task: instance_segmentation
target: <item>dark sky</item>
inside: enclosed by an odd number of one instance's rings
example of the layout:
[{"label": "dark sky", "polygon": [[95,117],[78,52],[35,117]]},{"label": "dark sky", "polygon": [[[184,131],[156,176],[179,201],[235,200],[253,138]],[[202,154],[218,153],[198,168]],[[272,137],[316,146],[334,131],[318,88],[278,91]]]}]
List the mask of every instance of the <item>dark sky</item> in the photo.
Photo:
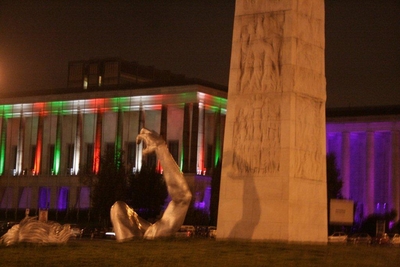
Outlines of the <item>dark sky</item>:
[{"label": "dark sky", "polygon": [[[234,10],[234,0],[128,0],[123,1],[87,0],[0,0],[0,91],[24,91],[66,87],[68,62],[74,60],[84,60],[92,58],[118,57],[144,65],[151,65],[157,68],[226,85],[228,83]],[[375,105],[400,105],[400,0],[326,0],[326,75],[327,79],[328,107],[366,106]]]}]

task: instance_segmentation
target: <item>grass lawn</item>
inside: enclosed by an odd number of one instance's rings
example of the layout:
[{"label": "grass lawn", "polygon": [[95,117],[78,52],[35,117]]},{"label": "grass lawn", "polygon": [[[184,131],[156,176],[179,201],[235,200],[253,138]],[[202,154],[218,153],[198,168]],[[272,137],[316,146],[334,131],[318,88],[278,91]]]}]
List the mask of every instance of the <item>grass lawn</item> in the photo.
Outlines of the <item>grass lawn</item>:
[{"label": "grass lawn", "polygon": [[0,266],[40,266],[44,267],[53,266],[170,266],[176,267],[181,266],[224,266],[228,267],[235,266],[337,266],[345,267],[350,266],[400,266],[400,247],[392,247],[357,245],[314,245],[258,242],[220,241],[208,239],[198,239],[174,239],[149,241],[145,240],[137,240],[125,243],[118,243],[113,240],[92,240],[86,239],[69,241],[66,245],[53,245],[45,246],[34,244],[20,244],[8,247],[0,246]]}]

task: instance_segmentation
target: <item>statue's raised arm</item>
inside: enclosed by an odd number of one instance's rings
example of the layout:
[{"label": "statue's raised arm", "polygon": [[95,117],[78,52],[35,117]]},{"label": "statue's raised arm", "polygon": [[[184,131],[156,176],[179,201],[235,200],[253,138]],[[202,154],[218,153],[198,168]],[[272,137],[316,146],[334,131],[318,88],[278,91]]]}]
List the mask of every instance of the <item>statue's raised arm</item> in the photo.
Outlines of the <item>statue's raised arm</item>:
[{"label": "statue's raised arm", "polygon": [[192,196],[187,183],[180,170],[169,151],[165,142],[160,135],[153,131],[143,128],[140,132],[136,139],[137,143],[143,142],[144,146],[143,155],[150,153],[155,152],[158,159],[163,169],[163,174],[171,200],[163,214],[160,220],[153,224],[148,223],[137,215],[136,212],[123,202],[118,201],[112,206],[110,214],[116,236],[117,241],[121,241],[128,240],[136,236],[140,237],[143,236],[147,239],[152,239],[158,237],[172,236],[180,227],[184,221]]}]

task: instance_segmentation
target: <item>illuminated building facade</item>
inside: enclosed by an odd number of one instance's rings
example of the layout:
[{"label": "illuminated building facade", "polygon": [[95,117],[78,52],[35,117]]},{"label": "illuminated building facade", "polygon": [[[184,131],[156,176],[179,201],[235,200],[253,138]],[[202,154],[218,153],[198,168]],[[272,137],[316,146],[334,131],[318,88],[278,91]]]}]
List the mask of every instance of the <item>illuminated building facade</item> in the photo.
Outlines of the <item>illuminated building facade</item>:
[{"label": "illuminated building facade", "polygon": [[221,148],[226,110],[226,88],[162,71],[115,59],[105,60],[77,61],[69,63],[68,88],[33,93],[22,96],[7,96],[0,98],[0,209],[54,209],[58,210],[75,209],[86,209],[90,207],[90,188],[79,182],[79,173],[90,169],[94,173],[99,172],[101,156],[110,151],[124,151],[123,158],[127,172],[132,172],[141,168],[141,145],[136,145],[136,136],[142,127],[154,130],[162,135],[167,142],[170,151],[177,162],[195,193],[195,205],[200,208],[209,209],[211,172],[221,157]]},{"label": "illuminated building facade", "polygon": [[[28,95],[15,95],[0,97],[0,210],[31,209],[86,209],[90,207],[90,187],[79,182],[79,173],[89,168],[96,173],[99,169],[100,157],[107,151],[124,151],[123,157],[128,173],[141,167],[141,147],[136,145],[135,139],[140,128],[144,126],[160,133],[166,139],[171,153],[184,173],[193,192],[195,208],[209,210],[211,175],[212,169],[221,158],[221,149],[223,138],[227,98],[227,88],[163,71],[115,59],[103,60],[75,61],[69,64],[68,88],[37,92],[32,92]],[[342,196],[357,203],[356,216],[361,217],[376,212],[381,213],[394,209],[400,212],[400,106],[393,107],[328,109],[326,123],[327,153],[335,153],[337,166],[343,181]]]},{"label": "illuminated building facade", "polygon": [[335,153],[337,165],[343,184],[341,192],[344,198],[353,200],[356,204],[355,215],[356,221],[373,213],[381,214],[395,210],[400,213],[400,106],[390,106],[386,107],[348,108],[327,110],[327,153]]}]

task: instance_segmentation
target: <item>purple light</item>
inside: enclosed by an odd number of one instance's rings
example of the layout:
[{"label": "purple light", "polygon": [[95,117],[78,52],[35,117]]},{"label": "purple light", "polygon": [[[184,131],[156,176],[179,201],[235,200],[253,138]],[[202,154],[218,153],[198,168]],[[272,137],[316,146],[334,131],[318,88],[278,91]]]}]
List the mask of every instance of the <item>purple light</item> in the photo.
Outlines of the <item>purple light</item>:
[{"label": "purple light", "polygon": [[351,133],[350,136],[350,198],[358,203],[363,203],[364,190],[363,186],[365,180],[366,174],[366,134],[362,132],[360,133]]},{"label": "purple light", "polygon": [[68,205],[69,187],[61,187],[59,193],[58,200],[58,204],[57,206],[58,210],[66,210],[68,206]]},{"label": "purple light", "polygon": [[80,190],[79,194],[78,207],[82,209],[86,209],[90,208],[90,188],[88,187],[81,187]]},{"label": "purple light", "polygon": [[[374,163],[374,178],[375,176],[374,183],[375,193],[374,198],[376,202],[383,203],[387,202],[387,200],[391,191],[389,184],[390,176],[390,168],[391,164],[390,162],[391,154],[386,152],[391,151],[390,142],[390,132],[379,132],[375,134],[375,144],[374,148],[375,154]],[[383,206],[380,208],[383,209]]]},{"label": "purple light", "polygon": [[23,208],[29,208],[31,203],[31,201],[32,189],[29,187],[24,187],[20,198],[19,205],[18,207],[22,209]]},{"label": "purple light", "polygon": [[[354,200],[357,206],[355,217],[366,216],[375,212],[380,213],[388,212],[393,205],[392,188],[392,160],[393,154],[392,133],[390,129],[391,125],[386,123],[375,126],[371,130],[371,124],[367,123],[347,123],[343,124],[333,123],[327,123],[326,149],[327,153],[332,153],[336,155],[336,161],[337,167],[340,173],[340,178],[343,182],[342,191],[344,198]],[[381,128],[381,130],[375,130],[375,128]]]},{"label": "purple light", "polygon": [[50,188],[48,187],[40,187],[39,190],[39,208],[42,209],[48,209],[50,205]]}]

